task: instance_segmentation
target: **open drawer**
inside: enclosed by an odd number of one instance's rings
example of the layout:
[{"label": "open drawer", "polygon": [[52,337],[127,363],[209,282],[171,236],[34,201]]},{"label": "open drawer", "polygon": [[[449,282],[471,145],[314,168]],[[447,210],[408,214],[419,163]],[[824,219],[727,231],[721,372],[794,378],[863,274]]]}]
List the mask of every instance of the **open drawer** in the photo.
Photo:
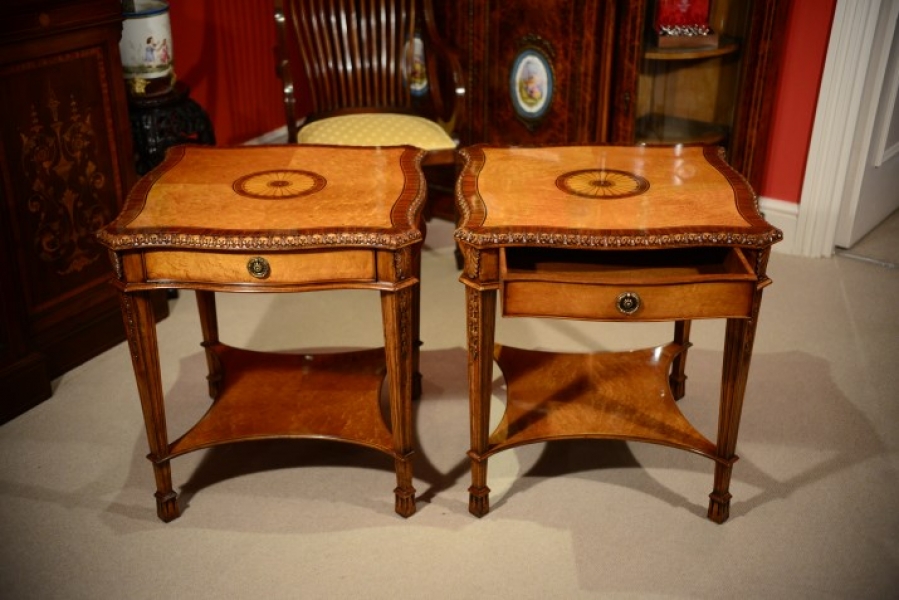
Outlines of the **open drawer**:
[{"label": "open drawer", "polygon": [[581,250],[523,247],[501,248],[502,307],[504,316],[554,317],[590,320],[631,320],[654,321],[705,318],[736,318],[749,316],[758,278],[741,249],[722,247],[685,248],[652,250]]}]

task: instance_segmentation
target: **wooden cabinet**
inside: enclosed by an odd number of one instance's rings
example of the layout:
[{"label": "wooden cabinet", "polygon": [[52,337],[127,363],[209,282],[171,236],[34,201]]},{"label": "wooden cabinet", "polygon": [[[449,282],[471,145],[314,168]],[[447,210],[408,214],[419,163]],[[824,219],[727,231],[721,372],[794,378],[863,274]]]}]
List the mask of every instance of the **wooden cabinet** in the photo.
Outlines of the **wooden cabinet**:
[{"label": "wooden cabinet", "polygon": [[[122,9],[119,0],[54,1],[14,0],[4,5],[4,17],[0,22],[0,114],[4,115],[0,138],[0,374],[0,423],[12,418],[50,395],[50,380],[125,339],[117,296],[109,283],[112,271],[105,249],[95,240],[95,232],[117,215],[136,176],[118,43],[121,33]],[[165,300],[157,301],[157,317],[166,313]]]},{"label": "wooden cabinet", "polygon": [[465,144],[480,142],[526,145],[598,142],[628,144],[716,143],[728,148],[728,161],[758,187],[764,164],[773,93],[779,61],[779,45],[788,7],[787,0],[712,0],[709,22],[720,38],[715,48],[659,49],[653,27],[656,11],[656,0],[469,0],[437,7],[446,38],[455,42],[463,57],[468,83],[466,122],[460,129]]},{"label": "wooden cabinet", "polygon": [[613,78],[614,38],[610,33],[614,25],[615,2],[592,0],[573,2],[565,0],[469,0],[456,3],[435,3],[435,10],[444,12],[436,19],[445,26],[444,37],[454,43],[461,53],[467,74],[467,120],[460,129],[464,143],[547,144],[604,140],[609,138],[608,123],[609,87]]}]

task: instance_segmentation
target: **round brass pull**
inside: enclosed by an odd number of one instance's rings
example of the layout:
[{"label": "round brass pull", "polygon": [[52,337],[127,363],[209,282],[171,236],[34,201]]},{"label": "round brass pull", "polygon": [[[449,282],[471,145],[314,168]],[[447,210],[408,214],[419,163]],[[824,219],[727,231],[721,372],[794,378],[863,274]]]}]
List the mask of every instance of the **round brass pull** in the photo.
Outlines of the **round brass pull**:
[{"label": "round brass pull", "polygon": [[616,307],[622,314],[630,315],[636,312],[641,307],[641,300],[638,294],[634,292],[624,292],[619,295],[616,300]]},{"label": "round brass pull", "polygon": [[268,277],[271,271],[270,265],[266,259],[262,257],[254,257],[249,260],[247,264],[247,269],[251,276],[258,279],[264,279]]}]

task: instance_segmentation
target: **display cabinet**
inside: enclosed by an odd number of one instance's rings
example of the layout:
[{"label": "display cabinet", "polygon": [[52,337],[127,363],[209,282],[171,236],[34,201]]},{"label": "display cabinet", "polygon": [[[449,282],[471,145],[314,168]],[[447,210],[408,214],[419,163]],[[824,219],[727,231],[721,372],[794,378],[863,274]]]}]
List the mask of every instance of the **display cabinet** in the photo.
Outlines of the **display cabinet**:
[{"label": "display cabinet", "polygon": [[[788,5],[784,0],[695,0],[689,3],[651,0],[643,3],[624,3],[619,22],[621,34],[619,53],[630,52],[629,60],[620,60],[611,110],[617,116],[612,131],[613,141],[655,144],[699,143],[720,145],[726,147],[728,161],[758,188],[763,170],[782,39]],[[708,29],[707,35],[659,35],[666,19],[676,19],[670,13],[686,5],[695,6]]]},{"label": "display cabinet", "polygon": [[[649,25],[644,33],[643,50],[638,78],[635,141],[653,144],[699,143],[716,144],[726,143],[733,128],[735,108],[738,104],[739,78],[743,46],[748,38],[748,3],[720,0],[714,5],[715,11],[695,18],[706,20],[704,25],[665,26],[659,24],[659,11],[667,4],[657,5],[647,21]],[[676,32],[668,35],[659,34],[659,27]],[[686,32],[678,35],[678,28]]]},{"label": "display cabinet", "polygon": [[468,74],[467,118],[461,129],[464,144],[485,143],[525,145],[560,143],[674,144],[679,143],[705,143],[725,146],[728,162],[759,188],[763,172],[768,133],[788,4],[787,0],[696,0],[676,5],[707,6],[710,35],[703,44],[677,47],[659,43],[657,28],[660,0],[468,0],[439,6],[445,36],[459,48]]}]

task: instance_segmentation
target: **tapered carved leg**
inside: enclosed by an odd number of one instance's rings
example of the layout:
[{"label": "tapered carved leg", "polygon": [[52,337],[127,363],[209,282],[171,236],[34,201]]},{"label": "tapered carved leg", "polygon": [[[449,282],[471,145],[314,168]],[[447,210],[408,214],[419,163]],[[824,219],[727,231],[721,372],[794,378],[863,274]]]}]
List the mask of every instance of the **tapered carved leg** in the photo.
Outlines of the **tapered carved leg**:
[{"label": "tapered carved leg", "polygon": [[677,400],[681,399],[685,394],[685,382],[687,378],[685,374],[685,367],[687,355],[687,351],[690,345],[689,341],[691,321],[675,321],[674,342],[683,346],[683,350],[674,360],[670,374],[669,381],[673,396]]},{"label": "tapered carved leg", "polygon": [[412,471],[411,458],[412,452],[403,457],[395,459],[395,468],[397,476],[397,486],[394,490],[395,498],[395,512],[400,515],[406,518],[412,515],[416,512],[415,496],[416,489],[412,486]]},{"label": "tapered carved leg", "polygon": [[728,518],[731,495],[729,489],[733,464],[737,459],[735,452],[755,330],[755,318],[750,319],[728,319],[726,329],[717,443],[717,454],[722,462],[716,462],[714,486],[710,498],[708,517],[719,524]]},{"label": "tapered carved leg", "polygon": [[416,511],[415,500],[415,490],[412,484],[412,412],[411,408],[412,392],[413,355],[415,351],[414,327],[412,320],[416,284],[396,291],[381,292],[389,395],[397,486],[395,490],[395,511],[403,517],[409,517]]},{"label": "tapered carved leg", "polygon": [[[412,399],[420,399],[422,392],[422,376],[420,370],[420,349],[422,345],[420,333],[420,322],[421,290],[419,284],[412,287],[412,314],[411,318],[412,328],[412,332],[414,343],[412,349]],[[413,265],[413,276],[420,281],[421,279],[421,248],[422,244],[420,242],[411,253],[411,258]]]},{"label": "tapered carved leg", "polygon": [[136,377],[150,453],[148,457],[152,462],[157,490],[155,494],[158,517],[167,523],[180,515],[176,494],[173,489],[168,452],[167,430],[154,314],[149,292],[121,293],[124,322],[133,366]]},{"label": "tapered carved leg", "polygon": [[180,516],[180,511],[177,500],[177,495],[171,488],[171,478],[170,461],[166,460],[158,464],[154,464],[154,472],[157,484],[157,491],[154,495],[156,499],[158,518],[164,522],[170,522]]},{"label": "tapered carved leg", "polygon": [[216,305],[214,292],[195,290],[203,340],[202,345],[205,349],[208,371],[207,378],[210,398],[216,398],[220,392],[222,377],[221,364],[212,349],[213,346],[219,343],[219,336]]},{"label": "tapered carved leg", "polygon": [[470,449],[472,483],[469,489],[469,511],[474,515],[480,517],[489,513],[489,489],[487,485],[487,459],[484,455],[489,448],[489,417],[493,364],[493,351],[495,327],[496,289],[479,289],[469,286],[466,288],[467,300],[468,354],[468,372],[469,386],[471,451]]},{"label": "tapered carved leg", "polygon": [[708,511],[708,518],[713,521],[720,524],[728,519],[731,495],[728,491],[733,467],[733,462],[715,464],[715,475],[713,492],[709,495],[710,499]]},{"label": "tapered carved leg", "polygon": [[472,484],[469,488],[469,512],[477,517],[481,517],[487,514],[490,509],[489,497],[490,489],[486,484],[487,474],[487,459],[481,459],[470,452],[472,477]]}]

